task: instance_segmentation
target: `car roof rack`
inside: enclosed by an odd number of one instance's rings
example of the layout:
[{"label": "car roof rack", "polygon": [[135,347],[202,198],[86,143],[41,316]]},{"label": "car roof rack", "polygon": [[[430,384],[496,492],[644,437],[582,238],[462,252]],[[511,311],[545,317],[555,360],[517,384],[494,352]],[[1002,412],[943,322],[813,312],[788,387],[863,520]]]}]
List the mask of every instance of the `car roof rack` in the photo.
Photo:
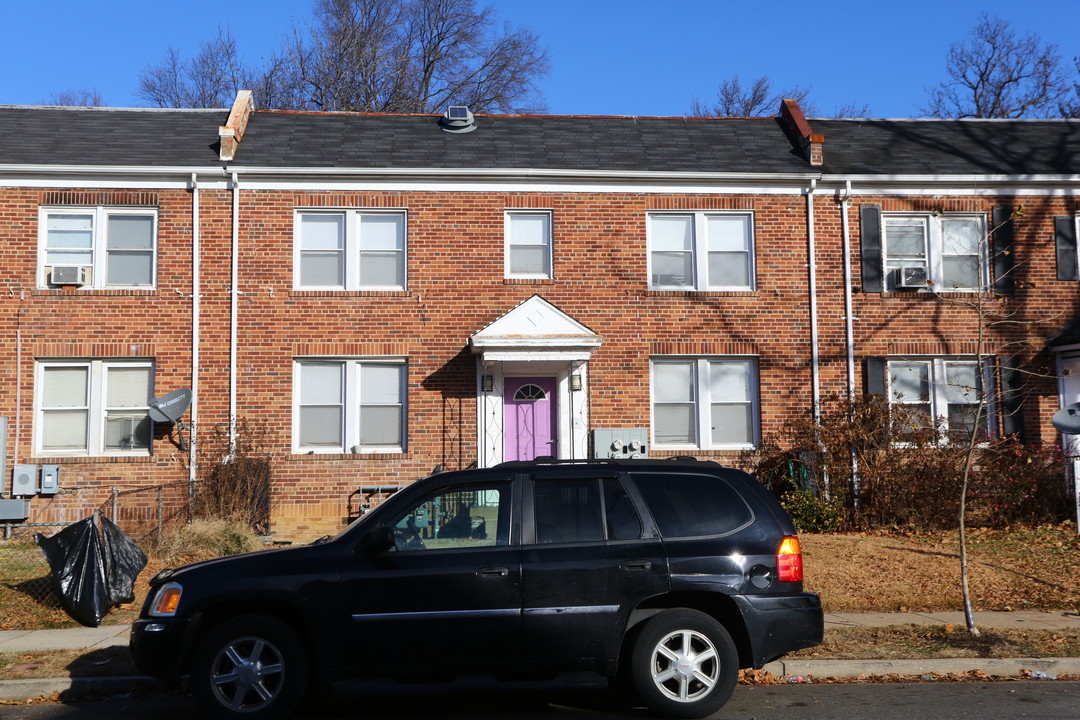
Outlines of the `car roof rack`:
[{"label": "car roof rack", "polygon": [[593,458],[561,459],[550,456],[539,456],[531,460],[506,461],[495,465],[501,468],[526,467],[533,467],[545,465],[582,465],[599,464],[619,466],[635,463],[649,463],[688,462],[718,465],[714,460],[702,460],[692,456],[684,455],[677,455],[664,458]]}]

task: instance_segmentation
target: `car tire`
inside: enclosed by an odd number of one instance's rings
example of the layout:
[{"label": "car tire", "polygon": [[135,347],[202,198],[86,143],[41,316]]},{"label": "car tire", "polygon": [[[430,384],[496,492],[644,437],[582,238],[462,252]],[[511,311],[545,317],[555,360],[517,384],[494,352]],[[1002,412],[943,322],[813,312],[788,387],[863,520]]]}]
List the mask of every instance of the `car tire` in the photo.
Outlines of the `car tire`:
[{"label": "car tire", "polygon": [[201,708],[216,718],[246,718],[250,720],[264,720],[287,717],[302,700],[307,684],[308,663],[305,651],[295,632],[282,621],[268,616],[248,615],[230,619],[213,628],[197,646],[191,669],[191,692]]},{"label": "car tire", "polygon": [[699,718],[713,713],[725,704],[733,692],[738,676],[738,664],[736,648],[727,630],[713,618],[701,612],[688,609],[674,609],[661,612],[647,621],[635,642],[631,658],[631,675],[636,692],[647,707],[657,715],[673,718]]}]

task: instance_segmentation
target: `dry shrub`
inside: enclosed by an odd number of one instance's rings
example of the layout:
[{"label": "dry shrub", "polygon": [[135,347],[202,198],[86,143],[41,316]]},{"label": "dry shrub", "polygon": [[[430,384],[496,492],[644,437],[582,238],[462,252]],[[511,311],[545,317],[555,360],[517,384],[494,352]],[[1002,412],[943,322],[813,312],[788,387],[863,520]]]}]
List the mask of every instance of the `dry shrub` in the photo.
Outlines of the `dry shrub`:
[{"label": "dry shrub", "polygon": [[[967,442],[943,443],[941,428],[923,428],[913,432],[902,429],[918,426],[918,418],[905,415],[905,407],[890,407],[882,396],[869,395],[850,402],[838,395],[823,400],[820,424],[809,417],[790,419],[781,431],[767,438],[759,449],[743,455],[742,464],[777,495],[799,529],[808,532],[852,531],[882,529],[953,529],[958,521],[961,485],[967,453]],[[1059,522],[1069,516],[1069,495],[1064,458],[1057,446],[1027,446],[1015,437],[991,437],[977,447],[968,490],[968,523],[973,526],[998,527]]]},{"label": "dry shrub", "polygon": [[267,548],[265,544],[250,527],[244,524],[221,519],[197,519],[190,524],[182,527],[162,542],[157,551],[158,559],[168,566],[175,566],[225,556],[261,550]]},{"label": "dry shrub", "polygon": [[248,526],[263,534],[268,531],[271,507],[271,469],[269,448],[273,446],[274,434],[265,423],[240,419],[236,426],[236,441],[231,453],[227,426],[216,426],[212,435],[199,440],[200,467],[205,468],[195,492],[195,518],[222,519]]}]

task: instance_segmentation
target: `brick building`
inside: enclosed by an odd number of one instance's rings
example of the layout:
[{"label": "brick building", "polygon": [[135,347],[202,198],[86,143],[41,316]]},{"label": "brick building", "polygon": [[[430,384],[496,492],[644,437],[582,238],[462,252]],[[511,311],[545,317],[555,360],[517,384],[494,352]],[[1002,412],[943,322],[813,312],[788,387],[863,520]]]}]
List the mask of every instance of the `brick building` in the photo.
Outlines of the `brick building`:
[{"label": "brick building", "polygon": [[[255,424],[269,435],[273,533],[300,540],[340,528],[355,489],[407,483],[441,465],[449,469],[532,456],[689,455],[730,460],[830,394],[876,392],[962,425],[976,387],[993,396],[988,429],[1042,443],[1060,442],[1049,417],[1079,396],[1080,333],[1075,327],[1080,125],[1070,121],[806,120],[790,100],[776,119],[475,116],[461,108],[443,117],[253,111],[244,93],[230,112],[0,107],[0,240],[8,286],[0,289],[0,331],[6,338],[0,398],[5,438],[4,494],[10,498],[34,472],[29,521],[78,520],[119,492],[194,482],[209,461],[181,441],[194,434],[198,449]],[[981,340],[994,370],[978,378],[978,299],[1009,308],[1010,322]],[[186,388],[195,398],[180,427],[148,418],[151,399]]]}]

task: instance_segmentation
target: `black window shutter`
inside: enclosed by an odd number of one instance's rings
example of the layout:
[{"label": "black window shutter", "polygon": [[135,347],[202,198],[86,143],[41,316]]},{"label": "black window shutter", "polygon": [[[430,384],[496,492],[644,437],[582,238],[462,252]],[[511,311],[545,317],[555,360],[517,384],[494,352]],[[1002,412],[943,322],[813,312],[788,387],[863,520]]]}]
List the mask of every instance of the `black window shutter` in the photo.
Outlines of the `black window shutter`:
[{"label": "black window shutter", "polygon": [[1054,217],[1055,238],[1057,269],[1057,280],[1074,281],[1080,279],[1078,266],[1076,228],[1075,219],[1071,216]]},{"label": "black window shutter", "polygon": [[887,363],[886,358],[880,357],[866,357],[864,363],[864,381],[865,393],[869,395],[877,395],[886,396],[887,390],[886,385]]},{"label": "black window shutter", "polygon": [[1011,292],[1015,286],[1013,275],[1014,263],[1014,241],[1013,206],[995,206],[992,212],[993,234],[991,248],[993,254],[994,290],[998,292]]},{"label": "black window shutter", "polygon": [[882,243],[881,210],[879,205],[861,205],[860,211],[861,262],[862,290],[866,292],[883,292],[883,268]]},{"label": "black window shutter", "polygon": [[1022,439],[1023,435],[1022,395],[1023,375],[1020,359],[1013,357],[1001,359],[1002,432],[1006,435],[1015,435]]}]

